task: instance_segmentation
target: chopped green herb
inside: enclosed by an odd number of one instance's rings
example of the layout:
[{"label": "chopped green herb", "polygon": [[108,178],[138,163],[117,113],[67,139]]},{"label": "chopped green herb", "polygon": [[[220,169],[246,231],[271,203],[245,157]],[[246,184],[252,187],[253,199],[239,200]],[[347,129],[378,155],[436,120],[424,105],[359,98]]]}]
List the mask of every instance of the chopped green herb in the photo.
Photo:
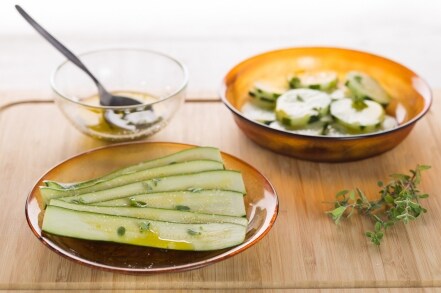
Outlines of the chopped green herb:
[{"label": "chopped green herb", "polygon": [[183,205],[176,205],[176,209],[182,211],[189,211],[190,209],[190,207]]},{"label": "chopped green herb", "polygon": [[138,201],[133,198],[129,198],[130,204],[130,206],[135,207],[146,207],[147,205],[146,203],[142,201]]},{"label": "chopped green herb", "polygon": [[290,125],[291,124],[291,120],[289,118],[283,117],[281,123],[282,121],[282,124],[286,125]]},{"label": "chopped green herb", "polygon": [[80,199],[74,199],[70,201],[71,203],[78,204],[86,204],[86,203],[83,198],[78,198]]},{"label": "chopped green herb", "polygon": [[322,129],[321,134],[323,135],[327,135],[329,132],[329,124],[327,123],[325,123]]},{"label": "chopped green herb", "polygon": [[188,229],[187,232],[188,234],[193,236],[197,235],[201,235],[201,232],[195,231],[191,229]]},{"label": "chopped green herb", "polygon": [[358,111],[360,111],[366,108],[367,107],[368,107],[366,103],[365,103],[363,99],[359,99],[358,98],[354,99],[354,100],[352,104],[352,107]]},{"label": "chopped green herb", "polygon": [[311,89],[320,90],[321,86],[318,84],[314,84],[307,86]]},{"label": "chopped green herb", "polygon": [[250,90],[248,94],[252,97],[255,97],[257,95],[253,92],[251,91]]},{"label": "chopped green herb", "polygon": [[296,99],[298,100],[296,101],[304,102],[304,99],[299,95],[297,95]]},{"label": "chopped green herb", "polygon": [[169,163],[169,165],[172,165],[178,163],[176,162],[173,162]]},{"label": "chopped green herb", "polygon": [[140,232],[150,231],[149,230],[150,226],[150,222],[141,222],[139,225]]},{"label": "chopped green herb", "polygon": [[153,189],[151,185],[152,182],[150,181],[147,181],[143,182],[143,185],[144,187],[147,191],[151,191]]},{"label": "chopped green herb", "polygon": [[125,227],[121,226],[117,229],[117,233],[119,236],[123,236],[124,235],[126,231]]},{"label": "chopped green herb", "polygon": [[259,99],[261,101],[269,103],[275,103],[275,101],[271,99],[264,97],[260,96]]},{"label": "chopped green herb", "polygon": [[289,80],[289,86],[291,89],[295,89],[301,87],[301,82],[299,78],[298,77],[294,77]]},{"label": "chopped green herb", "polygon": [[363,96],[363,99],[370,100],[375,100],[373,99],[369,96],[365,96],[367,95]]},{"label": "chopped green herb", "polygon": [[309,124],[316,122],[320,120],[320,117],[317,115],[318,116],[314,115],[312,117],[311,115],[308,121],[308,125]]},{"label": "chopped green herb", "polygon": [[157,187],[158,182],[162,181],[161,180],[160,178],[154,178],[156,179],[152,179],[152,181],[155,187],[156,185]]},{"label": "chopped green herb", "polygon": [[363,82],[362,81],[362,76],[356,75],[355,74],[354,79],[359,83]]}]

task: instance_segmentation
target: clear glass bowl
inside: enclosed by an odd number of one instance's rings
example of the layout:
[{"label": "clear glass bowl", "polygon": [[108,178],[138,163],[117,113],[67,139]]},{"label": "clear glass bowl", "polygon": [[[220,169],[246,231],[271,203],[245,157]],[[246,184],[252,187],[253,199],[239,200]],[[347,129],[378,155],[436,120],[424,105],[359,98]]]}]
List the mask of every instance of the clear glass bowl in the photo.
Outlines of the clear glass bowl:
[{"label": "clear glass bowl", "polygon": [[55,101],[64,114],[77,129],[86,134],[99,139],[114,141],[127,141],[149,136],[157,132],[165,127],[181,105],[185,98],[185,91],[188,81],[188,74],[185,66],[175,59],[161,53],[148,50],[134,49],[107,49],[82,54],[78,56],[104,86],[110,92],[135,98],[142,103],[138,105],[118,107],[108,107],[99,105],[96,86],[90,78],[70,61],[66,61],[57,67],[51,78],[51,85],[55,95]]}]

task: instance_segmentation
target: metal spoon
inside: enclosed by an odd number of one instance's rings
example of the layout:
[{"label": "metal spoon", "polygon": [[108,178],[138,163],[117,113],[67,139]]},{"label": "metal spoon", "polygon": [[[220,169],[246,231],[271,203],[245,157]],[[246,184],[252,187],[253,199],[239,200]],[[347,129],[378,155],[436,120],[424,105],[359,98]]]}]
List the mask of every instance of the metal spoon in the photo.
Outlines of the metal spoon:
[{"label": "metal spoon", "polygon": [[[14,5],[16,9],[27,22],[42,36],[70,61],[83,71],[91,78],[98,88],[100,105],[105,106],[127,106],[141,104],[138,100],[127,97],[113,95],[107,91],[99,81],[88,69],[79,58],[75,56],[72,52],[56,39],[40,25],[18,5]],[[105,119],[114,126],[132,131],[136,130],[136,126],[125,120],[113,111],[106,111],[104,115]],[[153,112],[149,106],[146,110],[151,115]]]}]

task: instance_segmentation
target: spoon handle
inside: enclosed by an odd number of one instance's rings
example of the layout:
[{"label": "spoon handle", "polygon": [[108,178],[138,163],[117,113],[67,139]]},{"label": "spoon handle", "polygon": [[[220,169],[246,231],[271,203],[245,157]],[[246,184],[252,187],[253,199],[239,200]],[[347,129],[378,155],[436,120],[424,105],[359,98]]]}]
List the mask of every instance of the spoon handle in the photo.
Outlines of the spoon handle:
[{"label": "spoon handle", "polygon": [[92,79],[97,85],[101,91],[101,86],[99,82],[95,77],[79,59],[68,49],[56,39],[40,25],[29,15],[18,5],[14,5],[17,10],[28,23],[41,35],[69,60],[76,65],[92,78]]}]

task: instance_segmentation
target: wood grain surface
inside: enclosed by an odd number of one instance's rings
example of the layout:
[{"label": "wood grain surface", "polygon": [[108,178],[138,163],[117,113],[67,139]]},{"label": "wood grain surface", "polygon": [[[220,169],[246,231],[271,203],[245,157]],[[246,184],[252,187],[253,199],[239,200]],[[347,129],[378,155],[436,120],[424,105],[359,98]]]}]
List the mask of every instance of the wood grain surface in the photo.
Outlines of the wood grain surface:
[{"label": "wood grain surface", "polygon": [[[71,126],[54,104],[21,104],[0,111],[0,199],[2,210],[0,216],[0,289],[13,290],[86,290],[197,289],[201,290],[248,289],[258,292],[281,292],[286,289],[299,288],[335,289],[340,288],[373,288],[355,292],[377,292],[376,288],[431,287],[417,292],[430,292],[441,286],[441,199],[436,185],[441,174],[441,117],[435,114],[441,111],[441,91],[436,91],[432,110],[417,125],[408,138],[396,148],[380,156],[356,162],[337,164],[314,163],[281,156],[261,148],[244,137],[235,125],[229,112],[220,102],[202,103],[185,103],[168,128],[147,140],[152,141],[168,141],[215,146],[252,164],[272,182],[278,193],[280,202],[280,213],[274,227],[264,239],[246,251],[230,259],[201,269],[180,273],[140,276],[110,273],[82,266],[57,255],[42,245],[34,236],[27,225],[24,212],[25,200],[30,189],[40,176],[57,163],[80,152],[107,144],[83,135]],[[324,213],[330,206],[322,202],[333,200],[334,193],[344,188],[359,187],[372,197],[377,193],[376,183],[378,179],[387,180],[387,174],[406,171],[419,163],[429,164],[434,167],[424,175],[421,189],[432,195],[427,201],[428,213],[418,220],[405,226],[399,225],[389,230],[380,248],[370,245],[362,232],[371,228],[371,222],[355,217],[337,227]],[[389,292],[406,292],[399,288]]]}]

